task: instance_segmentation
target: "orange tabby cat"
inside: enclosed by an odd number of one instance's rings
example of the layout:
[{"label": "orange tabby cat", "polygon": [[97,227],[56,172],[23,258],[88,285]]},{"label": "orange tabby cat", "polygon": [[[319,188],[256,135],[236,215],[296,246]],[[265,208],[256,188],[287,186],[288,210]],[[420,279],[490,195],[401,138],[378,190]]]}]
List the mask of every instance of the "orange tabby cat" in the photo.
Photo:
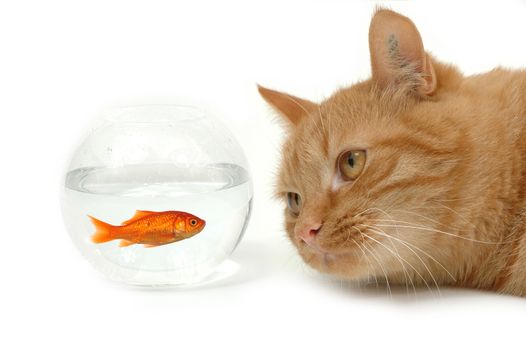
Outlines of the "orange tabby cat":
[{"label": "orange tabby cat", "polygon": [[284,147],[277,192],[287,203],[285,214],[287,232],[305,262],[319,270],[353,280],[378,279],[389,285],[400,284],[429,286],[450,285],[488,289],[518,295],[526,295],[526,147],[526,72],[498,68],[486,74],[465,77],[454,67],[440,62],[425,52],[419,32],[411,20],[390,10],[379,9],[372,18],[369,36],[372,78],[336,92],[332,97],[318,104],[283,93],[259,87],[262,97],[290,122],[289,135]]}]

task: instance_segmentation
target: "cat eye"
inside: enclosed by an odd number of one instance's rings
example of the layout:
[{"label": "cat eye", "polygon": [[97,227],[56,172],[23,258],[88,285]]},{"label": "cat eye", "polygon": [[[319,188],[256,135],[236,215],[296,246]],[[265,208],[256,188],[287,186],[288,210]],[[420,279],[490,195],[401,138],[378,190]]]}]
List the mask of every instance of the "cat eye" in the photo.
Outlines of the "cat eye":
[{"label": "cat eye", "polygon": [[356,179],[360,175],[364,168],[366,159],[366,152],[363,150],[355,150],[351,151],[347,151],[341,154],[338,158],[337,165],[342,178],[346,181],[351,181]]},{"label": "cat eye", "polygon": [[299,194],[291,192],[287,192],[287,205],[292,214],[297,215],[295,216],[299,215],[300,210],[301,206],[301,198]]}]

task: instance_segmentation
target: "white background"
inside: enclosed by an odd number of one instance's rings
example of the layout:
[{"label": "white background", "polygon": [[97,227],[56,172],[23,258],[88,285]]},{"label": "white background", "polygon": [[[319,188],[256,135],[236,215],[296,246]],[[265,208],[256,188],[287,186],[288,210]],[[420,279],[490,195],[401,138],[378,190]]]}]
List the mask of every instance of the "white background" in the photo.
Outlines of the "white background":
[{"label": "white background", "polygon": [[[255,82],[318,101],[339,87],[369,77],[367,30],[375,2],[325,1],[238,2],[224,1],[89,1],[1,1],[0,6],[0,156],[2,189],[0,196],[2,205],[0,255],[0,349],[68,348],[73,349],[167,349],[222,348],[228,349],[319,348],[359,348],[375,346],[398,348],[523,348],[526,325],[526,300],[477,291],[443,289],[441,298],[422,291],[416,296],[406,296],[403,290],[390,297],[385,290],[361,289],[323,277],[303,265],[285,238],[282,228],[281,205],[270,198],[282,134],[270,111],[256,94]],[[231,258],[240,269],[233,275],[200,288],[159,291],[136,289],[109,282],[100,277],[76,251],[63,227],[59,207],[60,178],[69,155],[96,112],[104,107],[144,103],[189,103],[202,106],[226,122],[242,144],[251,163],[255,192],[255,207],[245,238]],[[392,2],[388,5],[412,18],[419,28],[427,49],[444,61],[456,63],[468,74],[486,71],[499,64],[517,68],[526,66],[526,4],[522,2],[421,2]]]}]

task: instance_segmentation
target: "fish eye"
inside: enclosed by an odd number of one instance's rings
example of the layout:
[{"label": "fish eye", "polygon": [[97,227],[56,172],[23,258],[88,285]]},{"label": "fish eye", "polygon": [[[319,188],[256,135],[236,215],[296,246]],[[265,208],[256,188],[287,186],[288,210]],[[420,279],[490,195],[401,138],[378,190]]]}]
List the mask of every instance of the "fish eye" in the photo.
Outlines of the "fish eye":
[{"label": "fish eye", "polygon": [[197,222],[195,219],[191,219],[190,222],[191,225],[194,226],[198,223]]},{"label": "fish eye", "polygon": [[298,193],[288,192],[287,195],[287,204],[288,208],[293,215],[298,216],[300,211],[301,205],[301,197]]},{"label": "fish eye", "polygon": [[337,164],[338,169],[341,176],[345,181],[353,181],[360,175],[364,168],[366,160],[366,152],[363,150],[353,150],[344,152],[338,157]]}]

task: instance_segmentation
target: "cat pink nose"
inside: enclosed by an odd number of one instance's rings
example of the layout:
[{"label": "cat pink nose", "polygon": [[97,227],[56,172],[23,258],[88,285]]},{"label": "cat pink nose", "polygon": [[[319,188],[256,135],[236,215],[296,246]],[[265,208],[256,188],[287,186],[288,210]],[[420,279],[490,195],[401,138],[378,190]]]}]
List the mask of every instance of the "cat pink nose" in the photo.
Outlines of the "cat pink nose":
[{"label": "cat pink nose", "polygon": [[303,241],[309,245],[312,245],[318,232],[321,227],[321,223],[317,223],[315,224],[306,225],[301,229],[299,230],[297,234],[299,239],[303,240]]}]

